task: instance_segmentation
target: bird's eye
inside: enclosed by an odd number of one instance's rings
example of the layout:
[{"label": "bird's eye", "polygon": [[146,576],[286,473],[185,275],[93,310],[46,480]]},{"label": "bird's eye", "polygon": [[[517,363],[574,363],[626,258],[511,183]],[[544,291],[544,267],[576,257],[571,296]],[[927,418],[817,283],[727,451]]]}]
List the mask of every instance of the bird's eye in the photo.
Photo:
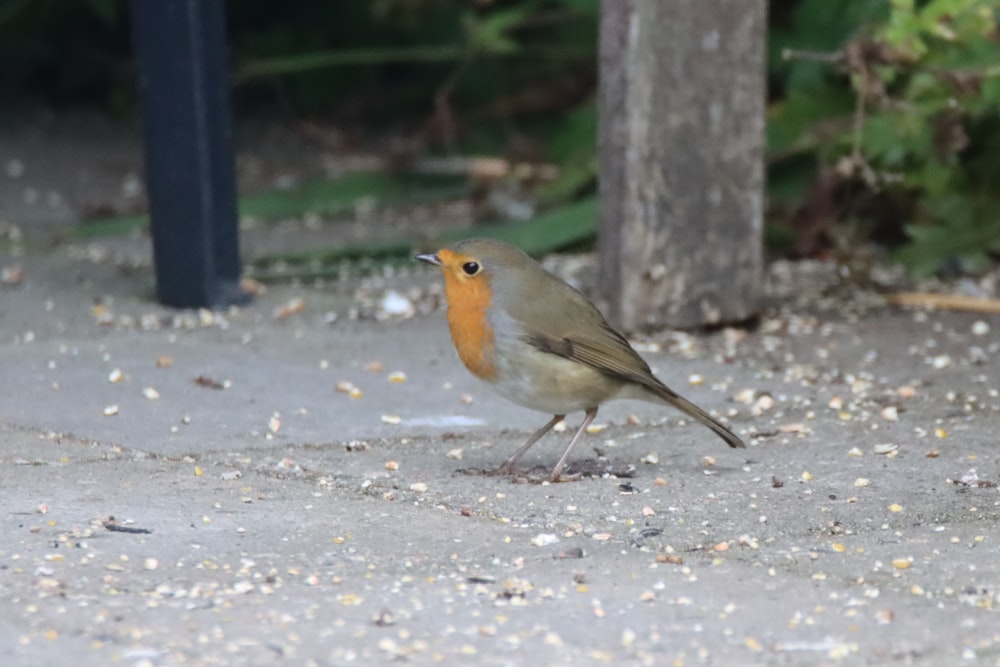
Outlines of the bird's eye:
[{"label": "bird's eye", "polygon": [[481,269],[480,264],[474,261],[470,261],[463,264],[461,268],[465,274],[469,276],[473,276],[477,274]]}]

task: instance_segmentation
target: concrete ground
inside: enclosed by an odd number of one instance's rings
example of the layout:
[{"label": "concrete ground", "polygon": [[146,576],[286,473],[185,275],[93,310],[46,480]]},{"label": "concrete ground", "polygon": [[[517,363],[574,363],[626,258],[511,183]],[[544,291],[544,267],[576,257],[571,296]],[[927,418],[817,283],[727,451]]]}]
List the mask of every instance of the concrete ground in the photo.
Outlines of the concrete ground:
[{"label": "concrete ground", "polygon": [[[509,478],[480,474],[502,462],[547,417],[506,403],[466,374],[450,348],[434,271],[310,287],[272,286],[248,308],[216,313],[174,312],[154,305],[148,243],[142,239],[32,246],[22,255],[0,227],[0,665],[433,664],[532,665],[1000,665],[1000,316],[890,309],[870,294],[836,288],[826,267],[776,266],[770,307],[759,329],[694,336],[666,333],[642,340],[643,353],[664,381],[729,421],[752,444],[744,451],[727,449],[713,434],[664,407],[639,403],[609,404],[572,459],[578,468],[599,472],[564,484],[541,484],[571,433],[551,434],[525,456],[520,474]],[[35,194],[0,212],[11,223],[31,208],[71,202],[29,182]],[[6,163],[15,191],[39,173],[35,162],[15,169]],[[104,176],[115,187],[127,181],[130,168]]]},{"label": "concrete ground", "polygon": [[537,483],[570,434],[551,435],[528,454],[517,478],[484,477],[547,417],[507,404],[470,378],[454,356],[440,311],[396,319],[350,318],[362,293],[377,307],[386,288],[398,287],[420,311],[435,303],[437,276],[431,271],[382,281],[311,288],[274,286],[246,309],[221,313],[177,313],[152,304],[149,267],[124,271],[123,252],[143,252],[140,240],[125,248],[69,245],[20,257],[0,256],[10,283],[0,289],[0,499],[0,663],[14,665],[375,664],[404,659],[417,664],[915,665],[1000,664],[1000,503],[998,319],[964,314],[911,312],[871,305],[842,309],[835,298],[783,299],[756,332],[728,331],[705,337],[664,335],[641,348],[661,377],[705,407],[725,415],[753,443],[747,451],[728,450],[710,432],[655,404],[613,403],[598,416],[603,426],[575,451],[575,462],[634,470],[633,477],[592,476],[554,485]]}]

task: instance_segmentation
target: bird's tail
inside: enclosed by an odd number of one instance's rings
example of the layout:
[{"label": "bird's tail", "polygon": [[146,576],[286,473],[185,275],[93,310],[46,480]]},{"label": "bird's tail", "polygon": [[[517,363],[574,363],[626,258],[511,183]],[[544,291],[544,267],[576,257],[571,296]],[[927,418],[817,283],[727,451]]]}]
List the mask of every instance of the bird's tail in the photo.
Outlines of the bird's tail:
[{"label": "bird's tail", "polygon": [[732,448],[746,448],[745,443],[727,427],[721,423],[701,408],[675,392],[665,385],[659,382],[654,383],[643,383],[645,388],[657,397],[698,421],[713,431]]}]

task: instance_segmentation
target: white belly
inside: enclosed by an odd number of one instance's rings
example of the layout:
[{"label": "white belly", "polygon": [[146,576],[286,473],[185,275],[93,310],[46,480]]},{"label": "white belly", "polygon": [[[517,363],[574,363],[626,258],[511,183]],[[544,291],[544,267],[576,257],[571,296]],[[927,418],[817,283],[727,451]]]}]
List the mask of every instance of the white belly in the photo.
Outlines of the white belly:
[{"label": "white belly", "polygon": [[617,398],[633,397],[624,383],[583,364],[549,353],[538,350],[520,341],[504,341],[497,338],[497,379],[490,385],[500,394],[513,402],[528,408],[551,414],[565,414],[599,406],[603,402]]}]

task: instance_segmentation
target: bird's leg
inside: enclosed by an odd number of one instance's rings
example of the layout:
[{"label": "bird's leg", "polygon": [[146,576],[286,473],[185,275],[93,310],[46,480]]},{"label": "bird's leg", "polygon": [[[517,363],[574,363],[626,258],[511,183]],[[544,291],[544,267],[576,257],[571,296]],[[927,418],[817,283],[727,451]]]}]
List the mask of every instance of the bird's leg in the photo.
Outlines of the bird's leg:
[{"label": "bird's leg", "polygon": [[571,451],[578,440],[596,416],[598,407],[586,409],[585,417],[576,433],[573,437],[562,456],[554,468],[549,477],[549,482],[554,482],[558,481]]},{"label": "bird's leg", "polygon": [[553,418],[538,430],[494,472],[495,474],[502,475],[510,473],[517,460],[531,447],[557,424],[565,418],[565,415],[555,415]]}]

